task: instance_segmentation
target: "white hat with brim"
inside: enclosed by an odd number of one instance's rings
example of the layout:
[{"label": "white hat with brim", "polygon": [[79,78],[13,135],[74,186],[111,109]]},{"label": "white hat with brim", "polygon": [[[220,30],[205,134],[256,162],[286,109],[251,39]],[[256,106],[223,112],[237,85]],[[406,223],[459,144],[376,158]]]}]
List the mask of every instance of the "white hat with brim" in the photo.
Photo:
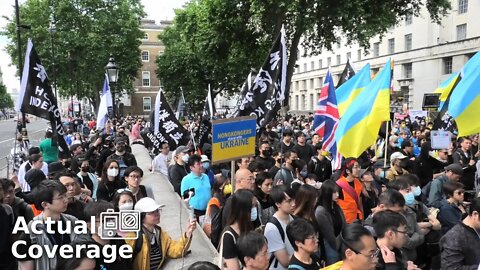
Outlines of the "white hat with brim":
[{"label": "white hat with brim", "polygon": [[164,207],[166,205],[157,204],[155,200],[151,198],[147,197],[140,199],[135,205],[134,210],[136,210],[142,213],[145,213],[152,212],[156,210]]}]

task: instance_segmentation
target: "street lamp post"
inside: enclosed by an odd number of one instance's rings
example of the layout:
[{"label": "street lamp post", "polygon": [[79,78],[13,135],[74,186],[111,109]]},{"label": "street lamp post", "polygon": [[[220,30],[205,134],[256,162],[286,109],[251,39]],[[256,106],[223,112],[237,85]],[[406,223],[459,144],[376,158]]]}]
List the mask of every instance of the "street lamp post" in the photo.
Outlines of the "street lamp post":
[{"label": "street lamp post", "polygon": [[113,56],[110,56],[109,61],[105,68],[107,76],[108,76],[110,88],[112,96],[113,117],[116,117],[116,113],[117,111],[116,107],[115,92],[115,87],[118,80],[119,69],[117,65]]}]

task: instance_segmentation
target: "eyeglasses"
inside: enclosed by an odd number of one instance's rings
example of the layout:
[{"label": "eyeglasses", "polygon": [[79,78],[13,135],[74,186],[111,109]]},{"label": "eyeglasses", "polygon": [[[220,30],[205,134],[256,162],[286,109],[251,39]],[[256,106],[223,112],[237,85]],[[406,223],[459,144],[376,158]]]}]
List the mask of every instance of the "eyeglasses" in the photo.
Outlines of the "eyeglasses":
[{"label": "eyeglasses", "polygon": [[309,237],[305,238],[307,239],[315,241],[318,241],[318,237],[314,235]]},{"label": "eyeglasses", "polygon": [[392,231],[400,233],[405,235],[409,232],[405,231],[402,231],[394,229]]},{"label": "eyeglasses", "polygon": [[149,212],[145,213],[148,215],[151,215],[160,214],[161,210],[162,209],[156,209],[156,210]]},{"label": "eyeglasses", "polygon": [[130,175],[127,177],[138,179],[142,178],[142,176],[138,175]]},{"label": "eyeglasses", "polygon": [[66,200],[67,198],[68,197],[64,194],[65,195],[61,195],[56,198],[51,199],[53,200]]},{"label": "eyeglasses", "polygon": [[458,191],[454,192],[457,193],[458,195],[462,195],[466,192],[464,191]]},{"label": "eyeglasses", "polygon": [[344,239],[342,235],[343,234],[340,234],[340,238],[341,242],[349,249],[352,250],[355,254],[359,254],[364,256],[373,260],[374,259],[378,258],[380,253],[380,249],[379,248],[375,249],[375,251],[371,254],[364,254],[357,250],[351,247]]}]

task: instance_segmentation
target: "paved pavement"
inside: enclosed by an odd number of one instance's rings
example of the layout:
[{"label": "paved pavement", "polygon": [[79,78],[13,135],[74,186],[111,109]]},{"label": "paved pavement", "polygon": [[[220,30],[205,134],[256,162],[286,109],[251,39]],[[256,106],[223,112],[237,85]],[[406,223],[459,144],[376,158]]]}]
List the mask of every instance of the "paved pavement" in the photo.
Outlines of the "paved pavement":
[{"label": "paved pavement", "polygon": [[[17,122],[12,119],[7,120],[1,120],[0,123],[0,177],[7,177],[6,172],[7,159],[5,158],[10,152],[14,145],[15,135]],[[30,142],[32,146],[38,146],[40,142],[44,137],[47,126],[48,121],[43,119],[36,119],[27,124],[27,129]]]},{"label": "paved pavement", "polygon": [[[186,228],[189,215],[186,205],[174,191],[169,181],[161,174],[148,172],[151,163],[151,159],[145,147],[141,145],[132,145],[132,152],[135,156],[139,167],[144,171],[144,176],[141,183],[153,191],[154,197],[157,203],[167,205],[163,209],[161,215],[161,227],[175,240],[179,238],[184,232]],[[204,233],[202,229],[198,226],[193,235],[193,240],[190,249],[192,252],[182,259],[169,260],[161,269],[170,270],[187,269],[192,264],[198,261],[210,261],[214,263],[218,260],[218,253]]]}]

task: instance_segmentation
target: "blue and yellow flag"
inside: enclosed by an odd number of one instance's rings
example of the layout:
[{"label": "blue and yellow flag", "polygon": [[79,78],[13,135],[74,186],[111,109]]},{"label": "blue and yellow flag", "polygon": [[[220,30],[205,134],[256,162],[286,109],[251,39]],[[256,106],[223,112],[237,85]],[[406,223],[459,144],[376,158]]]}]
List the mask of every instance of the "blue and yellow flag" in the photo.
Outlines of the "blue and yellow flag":
[{"label": "blue and yellow flag", "polygon": [[370,83],[370,65],[366,64],[357,74],[345,82],[337,89],[335,93],[337,98],[338,109],[340,117],[341,117],[359,94],[363,91],[365,86]]},{"label": "blue and yellow flag", "polygon": [[376,142],[382,122],[390,120],[390,90],[392,73],[391,70],[391,61],[389,60],[378,74],[365,88],[351,104],[341,118],[337,129],[336,136],[338,150],[345,158],[350,157],[358,157],[370,146]]},{"label": "blue and yellow flag", "polygon": [[464,66],[461,71],[461,78],[451,94],[448,109],[449,114],[454,118],[458,128],[459,133],[458,136],[466,136],[480,132],[480,122],[478,119],[480,115],[480,53],[476,53]]},{"label": "blue and yellow flag", "polygon": [[434,93],[436,93],[440,94],[439,100],[440,102],[439,106],[438,111],[441,111],[447,100],[450,95],[451,92],[460,76],[460,72],[456,72],[451,74],[445,81],[441,83],[437,89],[435,89]]}]

